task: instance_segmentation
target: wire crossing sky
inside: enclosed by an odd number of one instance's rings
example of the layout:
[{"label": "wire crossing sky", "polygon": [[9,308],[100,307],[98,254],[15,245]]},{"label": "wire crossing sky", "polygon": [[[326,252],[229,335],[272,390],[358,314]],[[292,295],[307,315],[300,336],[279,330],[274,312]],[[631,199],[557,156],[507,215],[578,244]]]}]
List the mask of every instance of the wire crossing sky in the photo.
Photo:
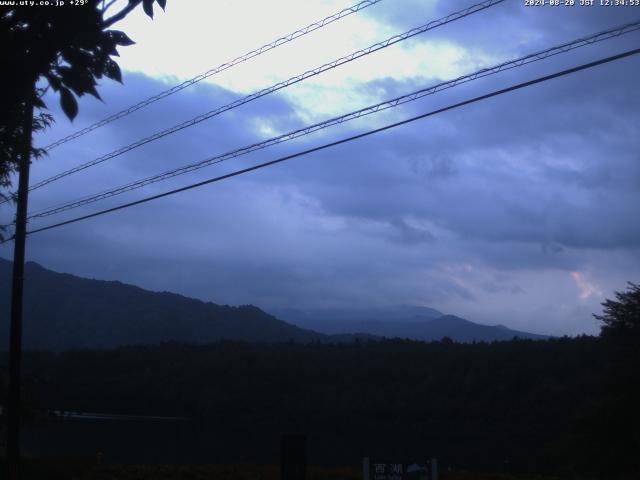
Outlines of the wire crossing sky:
[{"label": "wire crossing sky", "polygon": [[267,162],[186,186],[156,195],[151,196],[132,202],[62,222],[28,231],[27,234],[33,234],[60,227],[120,210],[162,198],[196,188],[270,166],[319,151],[353,141],[441,113],[527,87],[608,63],[640,53],[639,48],[601,59],[521,83],[442,108],[356,135]]},{"label": "wire crossing sky", "polygon": [[375,44],[295,76],[237,100],[228,104],[156,133],[90,161],[36,183],[30,187],[30,191],[37,189],[68,176],[107,161],[151,142],[167,136],[197,124],[257,99],[343,65],[370,54],[439,27],[482,11],[501,3],[506,0],[488,0],[449,14],[439,19],[431,21],[423,25],[393,36]]},{"label": "wire crossing sky", "polygon": [[179,84],[156,95],[150,97],[138,103],[107,117],[102,120],[58,140],[43,148],[47,151],[86,134],[141,109],[214,75],[296,39],[328,25],[334,22],[382,1],[383,0],[365,0],[359,3],[310,24],[304,27],[233,59]]},{"label": "wire crossing sky", "polygon": [[[255,305],[267,311],[425,306],[483,324],[549,335],[598,334],[594,316],[603,300],[636,279],[640,266],[640,224],[633,222],[640,199],[640,101],[635,84],[640,72],[639,55],[483,101],[482,96],[639,48],[638,8],[591,6],[526,6],[524,1],[505,1],[493,8],[302,81],[212,120],[132,151],[119,162],[106,162],[43,188],[30,198],[30,231],[51,227],[46,235],[29,235],[27,258],[51,269],[84,277],[125,282],[153,291],[167,291],[220,304]],[[35,144],[46,146],[212,68],[326,15],[341,11],[361,0],[306,0],[302,11],[297,0],[253,2],[249,11],[245,2],[196,0],[168,3],[168,11],[151,20],[141,11],[122,20],[121,29],[137,41],[118,59],[127,86],[105,81],[100,90],[108,105],[92,98],[80,98],[80,115],[74,124],[62,120],[36,135]],[[47,158],[33,163],[33,184],[216,108],[317,67],[481,0],[404,0],[378,3],[227,70],[54,149]],[[369,133],[418,116],[431,113],[428,122],[410,121],[383,134]],[[65,118],[52,91],[44,99],[55,118]],[[10,224],[14,213],[6,202],[0,224]],[[286,168],[268,168],[264,163],[285,161],[289,157]],[[9,258],[12,243],[4,243],[0,256]],[[75,220],[87,215],[100,217],[99,222]],[[203,181],[216,188],[196,188]],[[347,140],[365,134],[367,141]]]},{"label": "wire crossing sky", "polygon": [[582,47],[614,38],[636,31],[640,28],[640,20],[634,22],[608,29],[589,36],[580,38],[540,51],[465,75],[452,80],[428,87],[336,117],[250,145],[211,157],[205,160],[177,168],[96,194],[66,203],[56,207],[41,210],[30,215],[29,219],[46,217],[86,205],[183,174],[226,161],[274,145],[313,133],[313,132],[404,104],[461,84],[514,68],[520,67],[535,62]]}]

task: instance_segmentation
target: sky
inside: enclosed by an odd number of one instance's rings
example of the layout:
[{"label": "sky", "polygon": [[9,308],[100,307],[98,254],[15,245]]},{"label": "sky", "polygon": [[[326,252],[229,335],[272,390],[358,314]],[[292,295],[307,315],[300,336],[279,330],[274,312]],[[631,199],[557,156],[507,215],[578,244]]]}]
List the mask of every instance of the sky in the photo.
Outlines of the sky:
[{"label": "sky", "polygon": [[[601,301],[626,288],[626,281],[640,282],[640,131],[639,56],[635,56],[452,110],[387,131],[180,194],[29,236],[26,257],[51,269],[92,278],[121,281],[157,291],[169,291],[221,304],[254,304],[266,310],[278,308],[369,307],[405,304],[429,306],[476,322],[553,335],[596,334],[600,327],[591,314],[601,312]],[[271,94],[32,192],[29,211],[36,211],[222,153],[518,57],[640,19],[640,7],[568,6],[525,7],[524,0],[509,0],[483,11],[437,28],[280,91]],[[56,96],[49,94],[46,101],[57,123],[35,137],[35,145],[45,145],[135,103],[355,3],[341,0],[286,0],[235,2],[231,0],[169,0],[165,13],[157,9],[153,21],[138,10],[114,27],[125,31],[137,44],[119,49],[124,85],[103,78],[99,91],[103,99],[81,98],[79,115],[72,124],[61,113]],[[283,80],[473,4],[473,0],[383,0],[377,4],[208,79],[60,147],[32,165],[31,184]],[[461,85],[435,95],[65,213],[29,222],[32,229],[165,191],[341,139],[518,83],[638,47],[640,34],[636,32]],[[11,206],[0,206],[0,220],[12,220]],[[11,258],[12,246],[3,244],[0,256]]]}]

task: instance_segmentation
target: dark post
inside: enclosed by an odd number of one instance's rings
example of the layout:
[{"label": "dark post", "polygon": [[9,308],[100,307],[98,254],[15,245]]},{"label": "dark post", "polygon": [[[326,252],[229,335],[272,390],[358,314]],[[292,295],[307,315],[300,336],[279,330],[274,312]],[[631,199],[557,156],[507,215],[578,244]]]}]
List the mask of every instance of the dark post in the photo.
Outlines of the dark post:
[{"label": "dark post", "polygon": [[301,434],[290,434],[282,436],[281,480],[305,480],[306,476],[306,436]]},{"label": "dark post", "polygon": [[370,480],[370,461],[369,457],[364,457],[363,460],[363,472],[362,476],[363,480]]},{"label": "dark post", "polygon": [[23,136],[24,140],[18,166],[19,178],[15,225],[11,309],[10,338],[9,367],[7,443],[7,467],[9,480],[17,480],[20,460],[20,401],[21,379],[20,371],[21,361],[23,288],[27,211],[33,114],[33,97],[36,88],[32,88],[27,97],[24,114],[23,127]]}]

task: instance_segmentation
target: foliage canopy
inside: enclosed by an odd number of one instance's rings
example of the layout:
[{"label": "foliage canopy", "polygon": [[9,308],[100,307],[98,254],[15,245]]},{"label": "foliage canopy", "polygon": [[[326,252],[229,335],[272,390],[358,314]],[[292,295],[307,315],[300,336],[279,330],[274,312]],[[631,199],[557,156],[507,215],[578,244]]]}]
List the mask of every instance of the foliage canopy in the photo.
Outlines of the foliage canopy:
[{"label": "foliage canopy", "polygon": [[[154,2],[164,9],[167,0],[129,0],[124,6],[121,2],[98,0],[87,0],[83,5],[47,6],[16,6],[0,8],[0,45],[5,46],[0,52],[0,62],[3,72],[0,77],[0,187],[8,188],[11,184],[11,174],[17,170],[17,156],[23,145],[22,126],[26,108],[31,103],[40,111],[47,107],[41,98],[49,88],[58,93],[63,111],[73,121],[78,111],[77,97],[89,94],[100,99],[97,89],[99,80],[104,77],[121,82],[122,78],[119,67],[112,57],[118,56],[117,47],[130,45],[134,43],[123,31],[109,29],[113,24],[122,19],[141,4],[146,14],[152,18]],[[42,129],[52,121],[52,117],[41,112],[34,119],[34,130]],[[42,152],[32,148],[32,156]],[[112,13],[113,8],[119,6],[121,10]]]},{"label": "foliage canopy", "polygon": [[616,300],[607,299],[603,304],[603,315],[594,315],[594,317],[602,322],[601,332],[604,337],[610,336],[627,335],[631,335],[637,338],[640,332],[640,286],[628,281],[628,289],[624,292],[615,292]]}]

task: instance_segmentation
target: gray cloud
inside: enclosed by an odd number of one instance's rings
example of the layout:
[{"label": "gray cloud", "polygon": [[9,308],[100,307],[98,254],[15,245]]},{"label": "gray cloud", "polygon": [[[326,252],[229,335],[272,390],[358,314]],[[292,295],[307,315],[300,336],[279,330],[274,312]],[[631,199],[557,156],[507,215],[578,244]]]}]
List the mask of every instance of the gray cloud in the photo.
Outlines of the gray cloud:
[{"label": "gray cloud", "polygon": [[[640,271],[640,225],[634,221],[640,197],[639,98],[633,80],[640,72],[639,59],[633,58],[456,110],[397,129],[184,194],[32,236],[28,247],[29,257],[52,268],[92,277],[118,279],[158,290],[169,290],[221,303],[254,303],[264,307],[407,304],[425,304],[485,322],[556,334],[596,330],[587,314],[597,310],[601,296],[582,298],[569,272],[581,272],[607,296]],[[33,193],[30,204],[35,209],[107,188],[267,138],[269,129],[282,132],[304,125],[292,104],[280,95],[272,95]],[[440,30],[428,37],[456,42],[474,52],[506,59],[624,21],[621,9],[527,10],[517,2],[505,2],[505,6]],[[639,37],[634,35],[452,89],[369,120],[343,126],[176,179],[59,217],[65,218],[165,190],[353,134],[378,125],[417,114],[630,47]],[[235,99],[241,95],[212,85],[199,85],[58,149],[34,165],[34,181],[93,158],[140,137]],[[48,101],[59,122],[37,142],[44,144],[164,88],[166,84],[139,74],[126,74],[126,88],[106,82],[101,91],[108,105],[90,99],[82,100],[79,120],[72,126],[60,116],[55,100]],[[392,25],[412,26],[419,10],[429,19],[452,8],[448,2],[426,5],[417,1],[415,7],[372,9],[366,14]],[[375,81],[358,88],[376,90],[385,98],[429,85],[425,78]],[[0,212],[5,221],[11,218],[6,205]],[[11,251],[3,245],[0,254],[7,257]],[[488,19],[502,27],[488,28]],[[41,219],[31,226],[47,225]]]}]

